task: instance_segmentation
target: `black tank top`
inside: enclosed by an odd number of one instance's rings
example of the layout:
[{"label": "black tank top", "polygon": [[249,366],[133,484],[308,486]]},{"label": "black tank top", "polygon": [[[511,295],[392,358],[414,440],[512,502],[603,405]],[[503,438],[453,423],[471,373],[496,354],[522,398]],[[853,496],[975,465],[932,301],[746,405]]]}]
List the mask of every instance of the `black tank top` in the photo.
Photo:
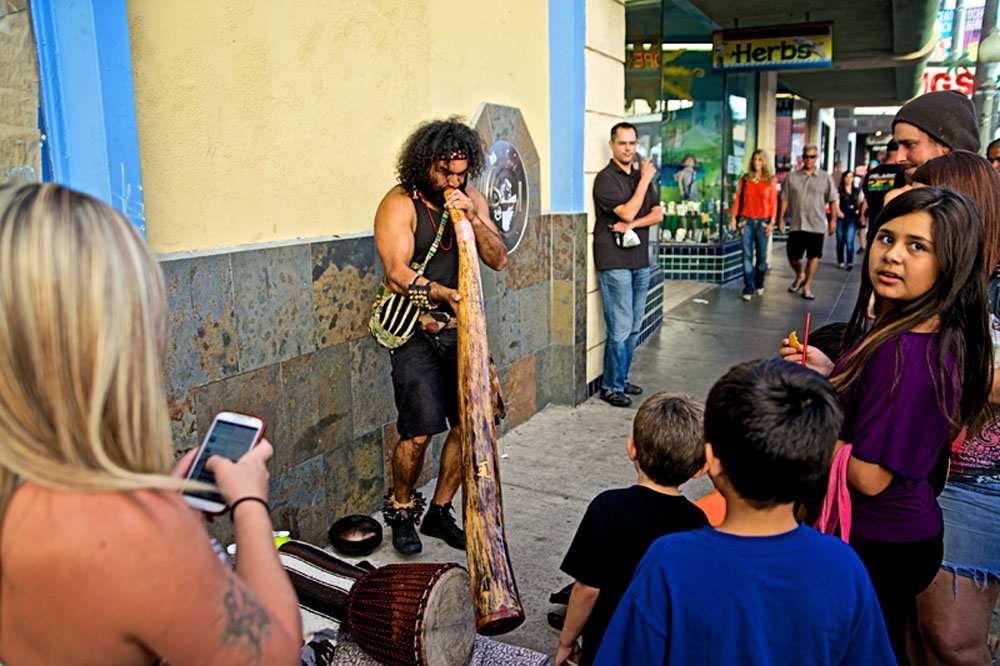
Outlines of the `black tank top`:
[{"label": "black tank top", "polygon": [[[449,288],[458,289],[458,251],[455,245],[455,236],[453,226],[449,219],[437,250],[423,273],[426,278]],[[416,210],[417,224],[416,222],[414,253],[411,263],[422,264],[437,233],[437,225],[440,220],[441,213],[427,207],[420,198],[411,198]]]}]

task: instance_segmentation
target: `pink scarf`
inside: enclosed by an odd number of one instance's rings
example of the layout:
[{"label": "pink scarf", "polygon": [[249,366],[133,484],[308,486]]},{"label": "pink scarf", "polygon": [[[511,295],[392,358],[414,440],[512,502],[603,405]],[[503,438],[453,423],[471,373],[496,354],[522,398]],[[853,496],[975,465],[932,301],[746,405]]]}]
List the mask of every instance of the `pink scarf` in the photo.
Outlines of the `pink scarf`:
[{"label": "pink scarf", "polygon": [[834,456],[830,473],[827,492],[824,498],[820,515],[815,527],[818,531],[835,536],[839,521],[841,539],[845,542],[849,542],[851,523],[851,503],[847,481],[848,465],[852,449],[852,445],[845,445]]}]

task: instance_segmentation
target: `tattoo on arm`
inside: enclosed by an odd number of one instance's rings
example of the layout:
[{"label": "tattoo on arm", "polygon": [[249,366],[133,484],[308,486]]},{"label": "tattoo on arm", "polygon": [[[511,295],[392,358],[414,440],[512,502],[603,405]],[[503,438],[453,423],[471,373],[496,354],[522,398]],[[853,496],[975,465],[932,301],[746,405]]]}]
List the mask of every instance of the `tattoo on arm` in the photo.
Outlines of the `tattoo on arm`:
[{"label": "tattoo on arm", "polygon": [[223,594],[224,618],[224,625],[221,638],[225,647],[237,647],[242,649],[252,663],[259,663],[263,650],[263,644],[270,634],[271,620],[267,612],[256,600],[247,588],[230,578],[228,590]]}]

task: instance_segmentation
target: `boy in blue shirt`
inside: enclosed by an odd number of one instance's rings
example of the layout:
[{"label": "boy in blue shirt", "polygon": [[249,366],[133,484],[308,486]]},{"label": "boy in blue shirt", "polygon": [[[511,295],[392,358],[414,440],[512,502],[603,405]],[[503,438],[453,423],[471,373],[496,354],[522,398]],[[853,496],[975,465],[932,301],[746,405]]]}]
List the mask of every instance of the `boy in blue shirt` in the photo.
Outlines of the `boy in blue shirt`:
[{"label": "boy in blue shirt", "polygon": [[726,520],[719,526],[665,536],[654,542],[643,559],[605,635],[594,664],[606,666],[629,664],[700,664],[783,665],[896,664],[876,597],[863,565],[848,544],[795,522],[794,501],[808,494],[828,473],[843,414],[832,386],[816,372],[778,359],[736,365],[711,388],[705,408],[705,452],[710,477],[727,502]]}]

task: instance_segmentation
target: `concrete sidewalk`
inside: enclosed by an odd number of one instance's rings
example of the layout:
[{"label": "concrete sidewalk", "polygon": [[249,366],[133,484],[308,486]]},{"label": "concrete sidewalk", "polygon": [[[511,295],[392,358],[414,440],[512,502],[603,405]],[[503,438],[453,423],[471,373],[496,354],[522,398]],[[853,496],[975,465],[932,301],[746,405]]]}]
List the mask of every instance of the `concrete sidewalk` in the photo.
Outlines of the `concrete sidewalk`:
[{"label": "concrete sidewalk", "polygon": [[[586,506],[601,490],[634,484],[636,476],[624,450],[635,409],[613,408],[595,397],[575,408],[550,406],[500,439],[505,521],[513,568],[527,616],[525,624],[500,639],[552,654],[557,643],[557,632],[547,626],[547,611],[564,609],[548,604],[548,595],[570,581],[558,568]],[[781,245],[774,249],[775,266],[768,276],[766,294],[747,303],[740,300],[741,281],[721,288],[698,283],[664,284],[667,307],[663,328],[637,351],[632,380],[646,389],[646,396],[658,390],[682,391],[702,400],[715,380],[734,363],[775,354],[779,341],[793,328],[801,333],[806,310],[811,310],[813,327],[848,318],[857,292],[860,272],[845,273],[832,264],[832,244],[828,243],[827,259],[821,267],[815,287],[817,301],[807,301],[785,291],[792,278]],[[464,553],[451,549],[438,539],[424,539],[424,550],[417,561],[465,561]],[[392,549],[388,527],[382,547],[368,558],[377,564],[403,560]],[[682,488],[687,496],[695,500],[711,491],[708,479],[699,479]],[[427,498],[433,493],[432,484],[422,489]]]}]

